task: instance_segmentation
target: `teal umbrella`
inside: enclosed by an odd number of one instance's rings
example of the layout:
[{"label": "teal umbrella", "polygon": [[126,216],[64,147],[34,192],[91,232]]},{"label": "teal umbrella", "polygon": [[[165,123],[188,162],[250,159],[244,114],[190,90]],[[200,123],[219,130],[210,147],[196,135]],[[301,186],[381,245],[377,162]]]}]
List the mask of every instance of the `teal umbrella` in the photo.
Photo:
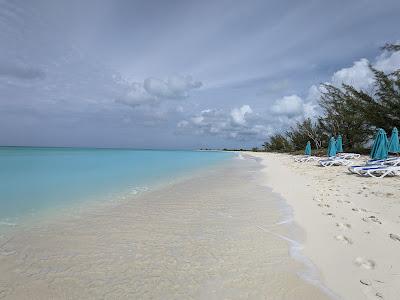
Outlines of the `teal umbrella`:
[{"label": "teal umbrella", "polygon": [[386,133],[383,129],[379,128],[377,133],[375,137],[374,143],[372,147],[370,155],[373,160],[386,159],[388,156],[388,141]]},{"label": "teal umbrella", "polygon": [[398,131],[396,127],[394,127],[392,131],[392,132],[389,144],[388,152],[393,153],[399,153],[400,151],[399,138]]},{"label": "teal umbrella", "polygon": [[341,135],[338,135],[336,142],[336,152],[340,153],[343,152],[342,137]]},{"label": "teal umbrella", "polygon": [[305,148],[305,155],[309,155],[307,156],[311,155],[311,145],[310,141],[308,141]]},{"label": "teal umbrella", "polygon": [[327,153],[328,157],[332,157],[336,156],[336,142],[334,138],[335,137],[331,137],[329,142],[328,149]]}]

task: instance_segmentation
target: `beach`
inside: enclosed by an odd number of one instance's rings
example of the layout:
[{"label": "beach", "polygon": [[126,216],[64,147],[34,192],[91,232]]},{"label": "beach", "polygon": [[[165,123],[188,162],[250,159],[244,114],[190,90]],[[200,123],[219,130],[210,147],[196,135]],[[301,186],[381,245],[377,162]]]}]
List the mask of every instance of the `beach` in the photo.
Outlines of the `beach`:
[{"label": "beach", "polygon": [[345,167],[319,167],[314,163],[295,163],[292,155],[246,152],[219,164],[214,165],[146,191],[116,201],[85,204],[8,228],[0,233],[0,299],[400,299],[400,263],[398,259],[400,246],[400,190],[398,178],[373,179],[347,174]]},{"label": "beach", "polygon": [[20,224],[0,234],[0,299],[331,299],[337,296],[319,281],[319,272],[311,262],[299,252],[306,236],[304,231],[292,221],[292,210],[281,197],[267,186],[259,159],[241,155],[222,164],[208,167],[187,177],[158,188],[134,195],[123,200],[91,205],[86,208],[50,216],[25,225]]},{"label": "beach", "polygon": [[[294,220],[306,233],[301,253],[309,258],[319,269],[322,283],[343,299],[400,299],[400,178],[396,177],[379,179],[362,177],[350,174],[344,166],[326,167],[318,167],[315,162],[309,163],[294,163],[294,156],[284,154],[262,153],[253,153],[252,156],[259,158],[264,166],[264,182],[284,198],[293,209]],[[368,158],[363,157],[353,163],[360,164]]]}]

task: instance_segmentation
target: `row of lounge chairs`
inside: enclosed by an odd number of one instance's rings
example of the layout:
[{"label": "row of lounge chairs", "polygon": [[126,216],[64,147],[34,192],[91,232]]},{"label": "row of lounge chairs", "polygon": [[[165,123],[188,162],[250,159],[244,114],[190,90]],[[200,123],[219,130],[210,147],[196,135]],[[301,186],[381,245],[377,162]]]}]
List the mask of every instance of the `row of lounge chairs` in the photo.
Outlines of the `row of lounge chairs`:
[{"label": "row of lounge chairs", "polygon": [[353,165],[353,161],[350,159],[356,159],[360,158],[360,154],[352,153],[341,153],[333,157],[324,158],[313,156],[296,157],[295,160],[297,162],[309,162],[311,161],[318,162],[319,165],[323,167],[336,166],[342,165],[343,166],[348,166],[348,170],[352,173],[362,176],[368,176],[376,178],[382,178],[388,176],[400,176],[400,157],[392,157],[387,159],[379,160],[370,160],[365,163],[365,165]]},{"label": "row of lounge chairs", "polygon": [[352,166],[348,168],[350,172],[363,176],[368,176],[378,178],[382,178],[386,176],[393,176],[400,175],[400,157],[393,157],[388,159],[380,160],[369,160],[365,165],[361,166]]}]

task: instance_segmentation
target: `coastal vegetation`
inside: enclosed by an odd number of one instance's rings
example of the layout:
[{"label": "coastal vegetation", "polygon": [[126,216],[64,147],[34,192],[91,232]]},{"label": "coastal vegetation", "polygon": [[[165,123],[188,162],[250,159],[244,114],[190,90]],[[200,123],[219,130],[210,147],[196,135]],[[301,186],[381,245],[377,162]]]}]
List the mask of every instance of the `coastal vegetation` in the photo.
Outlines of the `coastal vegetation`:
[{"label": "coastal vegetation", "polygon": [[[366,142],[370,140],[377,128],[383,128],[387,133],[394,127],[400,127],[400,69],[387,73],[376,69],[370,65],[369,67],[375,76],[372,90],[358,89],[351,85],[343,84],[339,87],[331,84],[322,84],[319,102],[321,113],[316,119],[309,118],[297,123],[286,131],[272,135],[262,146],[264,151],[277,152],[292,152],[303,150],[308,140],[311,142],[313,149],[317,151],[326,148],[330,136],[342,135],[344,148],[349,151],[365,152],[367,147]],[[381,49],[390,52],[400,51],[400,44],[387,44]]]}]

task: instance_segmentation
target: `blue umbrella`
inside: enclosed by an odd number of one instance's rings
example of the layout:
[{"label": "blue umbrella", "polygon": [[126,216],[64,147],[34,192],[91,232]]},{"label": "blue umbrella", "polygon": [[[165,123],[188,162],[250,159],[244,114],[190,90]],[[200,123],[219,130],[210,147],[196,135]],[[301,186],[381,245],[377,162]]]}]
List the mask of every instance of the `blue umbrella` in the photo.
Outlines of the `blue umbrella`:
[{"label": "blue umbrella", "polygon": [[389,144],[388,152],[393,153],[399,153],[400,151],[399,138],[398,131],[396,127],[394,127],[392,131],[392,132]]},{"label": "blue umbrella", "polygon": [[336,152],[340,153],[343,152],[342,137],[341,135],[338,135],[336,142]]},{"label": "blue umbrella", "polygon": [[388,156],[388,141],[386,133],[383,129],[380,128],[377,133],[375,137],[374,143],[372,147],[370,155],[373,160],[386,159]]},{"label": "blue umbrella", "polygon": [[328,157],[332,157],[336,156],[336,142],[334,138],[335,137],[331,137],[329,142],[328,149],[327,153]]},{"label": "blue umbrella", "polygon": [[310,141],[308,141],[305,148],[305,153],[304,151],[305,155],[309,156],[310,154],[311,156],[311,145]]}]

